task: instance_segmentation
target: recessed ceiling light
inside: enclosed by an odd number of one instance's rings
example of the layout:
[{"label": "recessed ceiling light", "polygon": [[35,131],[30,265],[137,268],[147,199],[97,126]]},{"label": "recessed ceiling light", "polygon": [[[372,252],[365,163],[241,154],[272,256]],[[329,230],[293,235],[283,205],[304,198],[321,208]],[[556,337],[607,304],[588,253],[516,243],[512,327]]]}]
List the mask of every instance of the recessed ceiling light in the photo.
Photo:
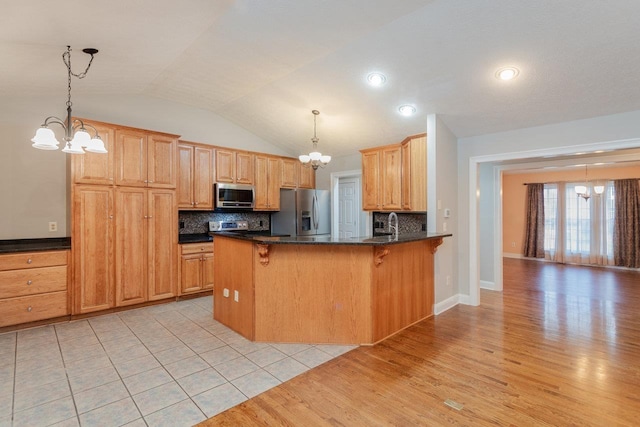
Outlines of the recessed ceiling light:
[{"label": "recessed ceiling light", "polygon": [[519,75],[519,71],[517,68],[513,67],[505,67],[497,70],[496,74],[496,78],[500,79],[501,80],[509,80],[513,79]]},{"label": "recessed ceiling light", "polygon": [[377,72],[371,72],[367,77],[367,82],[371,85],[377,87],[384,85],[386,82],[386,77],[384,74]]},{"label": "recessed ceiling light", "polygon": [[403,116],[410,116],[416,113],[416,109],[414,106],[408,105],[403,105],[399,107],[398,110]]}]

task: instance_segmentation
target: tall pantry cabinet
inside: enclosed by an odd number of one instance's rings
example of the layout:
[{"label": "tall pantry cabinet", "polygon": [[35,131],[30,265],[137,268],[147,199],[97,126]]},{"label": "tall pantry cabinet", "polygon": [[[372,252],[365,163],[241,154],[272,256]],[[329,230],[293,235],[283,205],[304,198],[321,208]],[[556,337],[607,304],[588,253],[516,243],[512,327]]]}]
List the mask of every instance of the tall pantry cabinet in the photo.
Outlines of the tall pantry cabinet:
[{"label": "tall pantry cabinet", "polygon": [[75,299],[72,303],[72,314],[79,314],[175,296],[177,279],[177,215],[175,191],[177,164],[177,136],[106,124],[90,122],[100,132],[109,154],[86,153],[72,156],[72,249],[74,260],[73,282]]}]

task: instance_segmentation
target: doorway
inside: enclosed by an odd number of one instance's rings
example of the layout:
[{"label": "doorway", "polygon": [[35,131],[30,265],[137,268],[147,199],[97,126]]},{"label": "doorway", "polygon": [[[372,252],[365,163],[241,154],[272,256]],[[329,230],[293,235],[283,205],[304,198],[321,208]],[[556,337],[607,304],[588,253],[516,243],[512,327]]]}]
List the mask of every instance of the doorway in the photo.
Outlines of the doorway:
[{"label": "doorway", "polygon": [[370,228],[370,216],[363,212],[361,206],[361,171],[359,170],[331,173],[332,225],[332,237],[337,238],[348,238],[352,237],[365,236]]}]

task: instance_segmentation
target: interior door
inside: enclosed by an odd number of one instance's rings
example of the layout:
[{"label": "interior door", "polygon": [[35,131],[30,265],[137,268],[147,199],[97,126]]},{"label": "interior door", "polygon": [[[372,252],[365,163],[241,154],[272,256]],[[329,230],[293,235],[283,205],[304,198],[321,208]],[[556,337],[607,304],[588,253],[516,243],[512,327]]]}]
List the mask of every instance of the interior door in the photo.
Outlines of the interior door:
[{"label": "interior door", "polygon": [[360,181],[356,178],[347,178],[339,180],[339,205],[338,209],[339,213],[338,230],[339,238],[347,238],[354,237],[359,235],[359,223],[358,206],[359,190]]}]

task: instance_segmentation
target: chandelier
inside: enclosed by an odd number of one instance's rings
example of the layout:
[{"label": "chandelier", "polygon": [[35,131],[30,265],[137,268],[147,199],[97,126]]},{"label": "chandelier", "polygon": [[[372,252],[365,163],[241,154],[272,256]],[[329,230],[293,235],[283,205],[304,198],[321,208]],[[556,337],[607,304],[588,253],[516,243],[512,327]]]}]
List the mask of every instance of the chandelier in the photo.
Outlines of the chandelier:
[{"label": "chandelier", "polygon": [[[67,116],[65,121],[54,116],[47,117],[32,139],[32,147],[44,150],[57,150],[59,142],[56,137],[53,131],[49,128],[49,124],[57,124],[63,127],[65,133],[63,139],[65,143],[62,151],[67,153],[76,154],[84,154],[84,150],[95,153],[107,153],[104,144],[97,131],[94,127],[78,119],[72,120],[71,83],[71,76],[81,79],[85,77],[98,50],[91,48],[82,49],[84,53],[88,54],[92,57],[83,73],[76,74],[71,71],[71,48],[67,45],[67,50],[62,54],[63,61],[67,67],[68,73],[68,99],[66,103],[67,107]],[[84,126],[93,129],[94,133],[93,139]]]},{"label": "chandelier", "polygon": [[[587,202],[591,196],[591,187],[589,182],[588,177],[587,165],[585,165],[585,181],[584,185],[576,185],[575,190],[578,196],[583,198]],[[604,186],[597,182],[593,187],[594,194],[601,195],[604,191]]]},{"label": "chandelier", "polygon": [[314,114],[314,135],[311,139],[313,144],[313,148],[311,152],[307,155],[300,155],[299,159],[302,164],[307,167],[312,167],[315,171],[319,167],[323,167],[327,165],[331,160],[331,156],[327,155],[323,155],[319,152],[317,148],[317,144],[319,140],[316,135],[316,117],[320,114],[318,110],[312,110],[312,114]]}]

